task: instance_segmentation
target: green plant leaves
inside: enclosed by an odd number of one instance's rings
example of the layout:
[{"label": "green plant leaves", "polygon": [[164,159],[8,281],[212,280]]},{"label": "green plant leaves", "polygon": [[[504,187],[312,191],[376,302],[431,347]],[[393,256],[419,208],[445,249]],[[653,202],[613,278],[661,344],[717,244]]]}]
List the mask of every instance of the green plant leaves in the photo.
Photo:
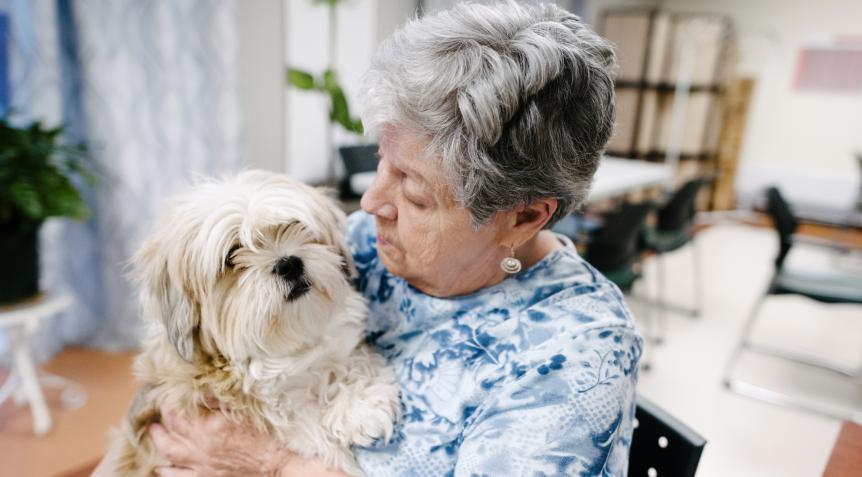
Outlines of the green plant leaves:
[{"label": "green plant leaves", "polygon": [[293,68],[287,68],[287,82],[299,89],[319,91],[328,95],[330,100],[330,121],[341,125],[345,130],[359,135],[363,135],[364,129],[360,119],[351,117],[347,99],[337,79],[336,73],[332,70],[325,70],[319,79],[315,78],[311,73]]},{"label": "green plant leaves", "polygon": [[288,83],[302,90],[310,90],[317,89],[314,78],[310,73],[296,69],[288,68],[287,71],[287,79]]},{"label": "green plant leaves", "polygon": [[39,224],[49,217],[61,216],[82,219],[87,216],[88,210],[73,181],[80,179],[93,183],[96,169],[82,145],[61,144],[62,127],[46,128],[38,121],[23,127],[17,127],[10,124],[7,118],[0,118],[0,230],[8,231],[23,230]]}]

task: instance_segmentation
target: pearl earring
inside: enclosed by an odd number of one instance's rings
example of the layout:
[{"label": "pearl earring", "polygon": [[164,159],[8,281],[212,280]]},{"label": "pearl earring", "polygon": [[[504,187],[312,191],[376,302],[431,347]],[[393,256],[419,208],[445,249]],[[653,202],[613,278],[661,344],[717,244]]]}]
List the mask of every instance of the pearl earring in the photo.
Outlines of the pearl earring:
[{"label": "pearl earring", "polygon": [[508,274],[515,274],[521,271],[522,267],[521,261],[515,258],[514,247],[511,247],[511,256],[505,258],[500,262],[500,266],[503,271]]}]

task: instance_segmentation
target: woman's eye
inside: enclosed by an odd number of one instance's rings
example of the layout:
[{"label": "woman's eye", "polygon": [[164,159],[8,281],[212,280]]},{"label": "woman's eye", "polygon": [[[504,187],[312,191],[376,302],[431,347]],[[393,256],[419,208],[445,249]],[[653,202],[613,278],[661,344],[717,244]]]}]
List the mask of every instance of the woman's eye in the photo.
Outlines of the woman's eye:
[{"label": "woman's eye", "polygon": [[410,204],[419,209],[423,209],[426,208],[425,204],[421,202],[411,198],[409,196],[405,196],[406,199]]}]

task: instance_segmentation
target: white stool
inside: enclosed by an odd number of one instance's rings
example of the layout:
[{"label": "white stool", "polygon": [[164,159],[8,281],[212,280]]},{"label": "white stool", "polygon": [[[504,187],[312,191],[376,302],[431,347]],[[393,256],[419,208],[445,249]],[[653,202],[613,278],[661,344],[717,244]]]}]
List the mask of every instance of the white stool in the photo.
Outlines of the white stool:
[{"label": "white stool", "polygon": [[17,404],[21,404],[26,401],[32,410],[34,433],[40,437],[50,430],[52,421],[42,390],[42,385],[62,388],[61,399],[64,405],[71,408],[78,408],[86,402],[86,393],[76,384],[61,377],[45,374],[40,377],[33,361],[29,346],[29,338],[35,333],[42,319],[62,311],[72,305],[72,298],[69,294],[55,295],[47,295],[41,294],[33,298],[16,304],[0,306],[0,329],[8,329],[12,349],[13,367],[6,381],[0,388],[0,405],[12,396]]}]

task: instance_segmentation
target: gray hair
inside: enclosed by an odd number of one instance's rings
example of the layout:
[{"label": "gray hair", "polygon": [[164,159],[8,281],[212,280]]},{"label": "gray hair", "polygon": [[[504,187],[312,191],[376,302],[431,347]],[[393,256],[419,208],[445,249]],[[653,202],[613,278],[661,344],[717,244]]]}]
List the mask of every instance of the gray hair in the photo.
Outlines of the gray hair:
[{"label": "gray hair", "polygon": [[374,130],[386,124],[407,128],[430,138],[430,151],[441,158],[444,175],[458,203],[469,210],[475,226],[485,224],[496,213],[543,198],[556,198],[559,205],[548,226],[579,207],[586,196],[602,152],[612,133],[615,114],[613,80],[614,48],[572,14],[553,5],[524,6],[511,2],[497,5],[461,4],[451,9],[408,22],[381,45],[364,80],[362,91],[363,120],[367,129]]}]

